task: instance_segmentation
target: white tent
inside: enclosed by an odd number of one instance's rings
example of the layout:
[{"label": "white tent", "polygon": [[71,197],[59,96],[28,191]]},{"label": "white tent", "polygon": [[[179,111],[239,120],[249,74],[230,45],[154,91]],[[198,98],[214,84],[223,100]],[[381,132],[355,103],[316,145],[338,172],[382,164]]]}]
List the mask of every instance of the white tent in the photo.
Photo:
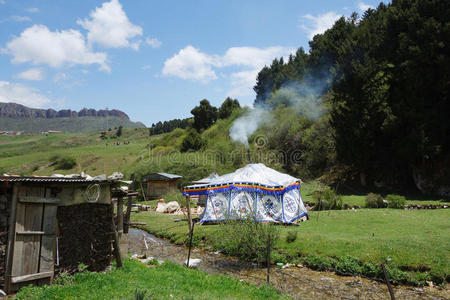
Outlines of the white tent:
[{"label": "white tent", "polygon": [[268,221],[284,223],[291,223],[297,221],[301,218],[306,217],[308,213],[303,203],[300,192],[300,180],[267,167],[263,164],[250,164],[232,173],[213,178],[206,184],[198,184],[185,187],[184,191],[184,195],[207,195],[206,207],[204,212],[200,219],[201,222],[213,221],[221,221],[231,219],[237,219],[252,218],[258,221]]}]

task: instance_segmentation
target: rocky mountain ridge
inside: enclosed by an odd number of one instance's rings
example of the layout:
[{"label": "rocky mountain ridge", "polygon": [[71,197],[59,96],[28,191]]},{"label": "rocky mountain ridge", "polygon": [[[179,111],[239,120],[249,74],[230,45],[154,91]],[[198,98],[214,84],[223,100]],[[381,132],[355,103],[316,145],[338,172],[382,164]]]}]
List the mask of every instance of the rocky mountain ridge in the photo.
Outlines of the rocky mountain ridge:
[{"label": "rocky mountain ridge", "polygon": [[0,118],[4,117],[9,118],[42,118],[46,119],[61,118],[91,117],[117,117],[123,119],[130,120],[127,114],[119,110],[114,109],[110,110],[100,110],[90,109],[84,108],[78,112],[73,110],[67,109],[59,110],[59,111],[52,109],[40,109],[30,108],[20,104],[12,103],[0,103]]}]

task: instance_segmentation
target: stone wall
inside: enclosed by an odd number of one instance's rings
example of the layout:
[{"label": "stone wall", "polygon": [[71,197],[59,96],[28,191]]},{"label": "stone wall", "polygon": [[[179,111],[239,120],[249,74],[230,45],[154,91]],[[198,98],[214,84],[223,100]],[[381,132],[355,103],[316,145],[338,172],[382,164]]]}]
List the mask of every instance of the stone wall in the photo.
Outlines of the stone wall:
[{"label": "stone wall", "polygon": [[11,189],[4,188],[0,188],[0,289],[3,289],[4,285],[6,266],[6,256],[8,236],[8,230],[11,200]]},{"label": "stone wall", "polygon": [[111,205],[105,204],[99,204],[88,203],[76,205],[58,207],[57,216],[59,228],[59,238],[58,242],[59,254],[59,266],[55,267],[57,272],[67,272],[71,273],[76,272],[79,264],[87,265],[89,271],[103,271],[110,265],[112,257],[112,251],[111,242],[112,238],[111,231],[112,209]]}]

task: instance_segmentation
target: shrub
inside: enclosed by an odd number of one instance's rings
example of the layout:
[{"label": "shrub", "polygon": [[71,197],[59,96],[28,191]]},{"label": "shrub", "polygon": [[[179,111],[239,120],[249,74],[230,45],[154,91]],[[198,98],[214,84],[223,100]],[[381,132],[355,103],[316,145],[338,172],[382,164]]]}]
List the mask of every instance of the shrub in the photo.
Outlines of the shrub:
[{"label": "shrub", "polygon": [[221,224],[220,225],[214,240],[214,248],[220,250],[229,255],[238,257],[245,261],[264,263],[266,262],[268,236],[270,236],[271,244],[271,249],[279,238],[279,230],[274,224],[265,224],[248,219],[246,220],[240,220],[228,221]]},{"label": "shrub", "polygon": [[77,161],[75,158],[71,157],[62,157],[58,159],[57,159],[55,163],[55,168],[61,170],[69,170],[76,166],[77,162]]},{"label": "shrub", "polygon": [[402,271],[399,269],[395,267],[392,267],[386,266],[387,271],[390,281],[392,281],[393,284],[402,284],[400,283],[407,284],[409,281],[410,277],[407,272]]},{"label": "shrub", "polygon": [[406,203],[406,200],[404,196],[403,196],[391,194],[389,195],[387,195],[386,199],[388,202],[388,207],[390,208],[394,208],[403,209]]},{"label": "shrub", "polygon": [[365,202],[366,208],[380,208],[385,207],[385,205],[382,196],[378,194],[370,193],[366,196]]},{"label": "shrub", "polygon": [[181,152],[186,152],[191,150],[195,151],[199,150],[204,146],[206,145],[206,142],[198,132],[192,129],[190,130],[189,130],[187,135],[183,140],[181,146]]},{"label": "shrub", "polygon": [[370,278],[382,278],[382,271],[380,266],[373,265],[373,264],[369,262],[366,262],[362,265],[361,270],[362,275],[363,275]]},{"label": "shrub", "polygon": [[313,255],[310,255],[303,259],[303,263],[308,267],[312,269],[322,271],[329,270],[333,269],[333,264],[329,259],[325,257],[321,257]]},{"label": "shrub", "polygon": [[313,199],[315,203],[314,210],[338,210],[342,209],[343,206],[343,202],[341,196],[335,193],[335,191],[329,188],[326,188],[323,190],[313,192]]},{"label": "shrub", "polygon": [[287,232],[286,241],[287,243],[291,243],[295,241],[297,238],[297,236],[298,232],[293,230]]},{"label": "shrub", "polygon": [[352,275],[359,274],[361,273],[361,269],[360,265],[359,260],[351,256],[347,255],[340,259],[336,265],[336,274],[341,275]]}]

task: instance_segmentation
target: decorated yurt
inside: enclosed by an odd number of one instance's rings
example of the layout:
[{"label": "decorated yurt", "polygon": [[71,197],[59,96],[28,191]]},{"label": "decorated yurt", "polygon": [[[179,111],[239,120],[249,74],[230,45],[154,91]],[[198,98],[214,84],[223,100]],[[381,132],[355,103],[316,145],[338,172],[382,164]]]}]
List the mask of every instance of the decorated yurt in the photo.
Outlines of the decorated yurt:
[{"label": "decorated yurt", "polygon": [[200,222],[218,221],[250,218],[257,221],[287,223],[287,224],[307,219],[307,211],[303,203],[300,192],[301,180],[287,174],[281,173],[268,167],[261,163],[257,164],[250,164],[231,173],[216,177],[206,184],[195,184],[184,188],[184,195],[194,196],[207,195],[204,213],[200,217]]}]

